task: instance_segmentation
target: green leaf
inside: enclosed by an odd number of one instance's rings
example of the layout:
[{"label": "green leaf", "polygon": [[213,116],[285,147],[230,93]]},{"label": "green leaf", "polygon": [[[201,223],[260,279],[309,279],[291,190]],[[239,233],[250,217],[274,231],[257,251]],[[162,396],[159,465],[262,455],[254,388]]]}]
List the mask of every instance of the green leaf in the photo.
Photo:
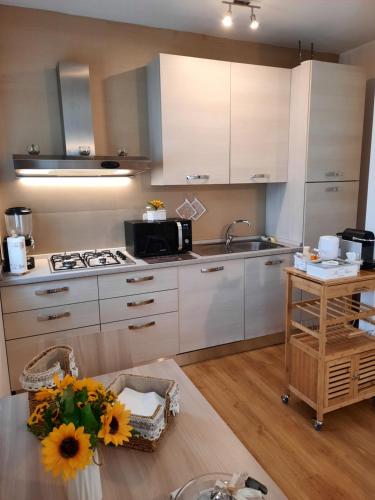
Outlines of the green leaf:
[{"label": "green leaf", "polygon": [[85,432],[92,434],[97,434],[98,430],[99,430],[100,426],[99,422],[97,421],[92,412],[91,405],[87,405],[80,409],[80,420],[85,429]]},{"label": "green leaf", "polygon": [[70,384],[64,391],[62,397],[62,401],[63,411],[64,417],[69,418],[67,417],[73,416],[75,407],[74,402],[74,393],[73,388]]}]

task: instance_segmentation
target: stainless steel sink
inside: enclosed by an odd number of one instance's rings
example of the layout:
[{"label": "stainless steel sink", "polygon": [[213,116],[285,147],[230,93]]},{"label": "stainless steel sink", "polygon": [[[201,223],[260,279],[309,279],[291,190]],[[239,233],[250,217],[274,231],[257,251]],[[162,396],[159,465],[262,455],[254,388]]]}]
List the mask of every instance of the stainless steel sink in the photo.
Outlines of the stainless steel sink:
[{"label": "stainless steel sink", "polygon": [[279,248],[283,248],[283,245],[263,241],[260,239],[253,239],[251,240],[239,240],[231,242],[231,244],[227,246],[225,243],[212,243],[193,245],[192,251],[197,254],[203,256],[208,256],[244,252],[265,250]]}]

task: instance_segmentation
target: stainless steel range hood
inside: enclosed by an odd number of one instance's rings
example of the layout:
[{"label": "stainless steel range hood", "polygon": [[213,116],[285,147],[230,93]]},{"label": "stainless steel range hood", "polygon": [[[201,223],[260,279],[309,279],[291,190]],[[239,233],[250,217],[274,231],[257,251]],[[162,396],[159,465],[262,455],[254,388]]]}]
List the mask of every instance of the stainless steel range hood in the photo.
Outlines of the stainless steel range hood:
[{"label": "stainless steel range hood", "polygon": [[133,176],[144,172],[150,169],[150,160],[143,156],[129,156],[123,149],[118,156],[96,156],[92,120],[90,92],[89,65],[64,62],[58,64],[57,71],[59,87],[61,115],[64,140],[65,154],[60,156],[48,156],[36,154],[22,155],[13,155],[13,164],[18,177],[110,177]]}]

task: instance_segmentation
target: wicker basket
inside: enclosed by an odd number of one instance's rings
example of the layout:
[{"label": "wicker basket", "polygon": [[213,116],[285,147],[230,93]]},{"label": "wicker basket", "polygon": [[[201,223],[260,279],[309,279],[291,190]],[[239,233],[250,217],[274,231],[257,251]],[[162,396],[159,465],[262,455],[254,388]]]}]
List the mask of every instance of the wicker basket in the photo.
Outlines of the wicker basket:
[{"label": "wicker basket", "polygon": [[61,378],[68,374],[78,376],[78,369],[76,366],[72,347],[65,345],[56,345],[45,349],[31,360],[25,367],[20,377],[21,386],[28,392],[30,414],[33,412],[38,403],[35,398],[36,393],[43,387],[54,388],[53,376],[56,374]]},{"label": "wicker basket", "polygon": [[[143,451],[151,452],[156,449],[170,422],[172,415],[178,412],[178,386],[175,381],[171,380],[127,374],[121,374],[107,387],[118,396],[126,387],[142,393],[151,392],[155,392],[165,399],[166,403],[163,411],[162,406],[158,406],[153,415],[148,417],[132,414],[130,418],[130,425],[141,435],[133,437],[123,446]],[[156,429],[160,429],[161,422],[163,424],[161,433],[155,433]],[[153,438],[147,437],[154,434]]]}]

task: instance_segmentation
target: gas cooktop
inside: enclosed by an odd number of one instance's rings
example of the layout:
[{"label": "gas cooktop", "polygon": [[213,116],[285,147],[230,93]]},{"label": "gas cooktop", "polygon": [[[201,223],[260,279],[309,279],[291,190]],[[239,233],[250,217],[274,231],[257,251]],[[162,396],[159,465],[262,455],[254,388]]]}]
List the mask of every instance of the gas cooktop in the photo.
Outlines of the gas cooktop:
[{"label": "gas cooktop", "polygon": [[77,252],[54,254],[49,258],[50,267],[52,272],[60,272],[84,269],[85,268],[95,268],[111,266],[123,266],[136,264],[121,251],[117,250],[100,249],[102,250],[96,250]]}]

